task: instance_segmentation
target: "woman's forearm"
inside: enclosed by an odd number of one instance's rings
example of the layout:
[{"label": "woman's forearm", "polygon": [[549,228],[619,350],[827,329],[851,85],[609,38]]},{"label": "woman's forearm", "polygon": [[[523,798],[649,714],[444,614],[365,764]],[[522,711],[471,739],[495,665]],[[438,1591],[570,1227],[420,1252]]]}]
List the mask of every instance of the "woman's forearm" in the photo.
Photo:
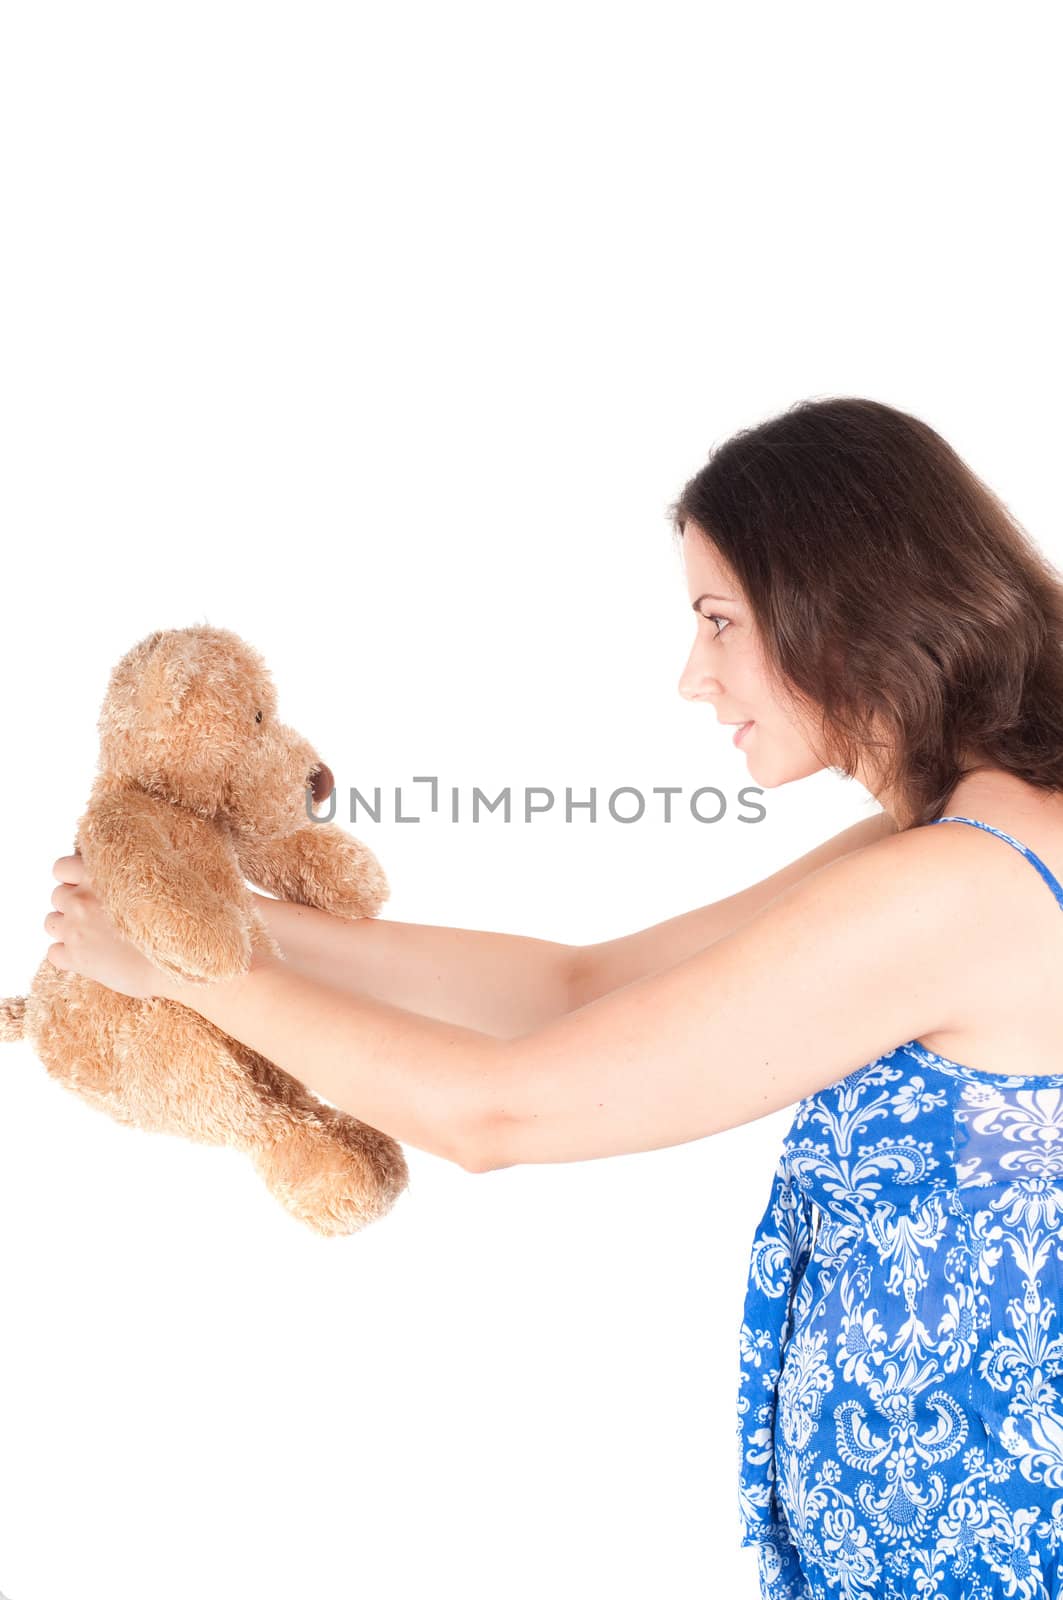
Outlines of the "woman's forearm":
[{"label": "woman's forearm", "polygon": [[429,1017],[462,1025],[497,1037],[514,1038],[572,1009],[574,1005],[574,960],[577,947],[520,935],[391,921],[376,917],[353,920],[336,917],[320,910],[255,894],[253,899],[292,969],[352,994],[362,994]]},{"label": "woman's forearm", "polygon": [[206,983],[187,983],[159,974],[157,997],[190,1007],[233,1038],[262,1055],[328,1102],[398,1141],[451,1160],[471,1171],[479,1170],[487,1141],[486,1108],[491,1102],[490,1087],[505,1043],[484,1033],[402,1010],[395,1006],[340,990],[302,973],[286,962],[255,953],[250,970],[237,978]]}]

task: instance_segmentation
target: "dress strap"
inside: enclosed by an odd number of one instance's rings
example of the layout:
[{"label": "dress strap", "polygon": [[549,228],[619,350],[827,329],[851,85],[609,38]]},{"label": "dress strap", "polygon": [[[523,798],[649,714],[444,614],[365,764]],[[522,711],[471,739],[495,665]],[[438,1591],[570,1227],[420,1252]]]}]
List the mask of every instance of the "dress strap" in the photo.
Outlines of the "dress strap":
[{"label": "dress strap", "polygon": [[1032,863],[1053,892],[1058,904],[1063,908],[1063,888],[1047,866],[1032,850],[1010,835],[982,821],[964,816],[949,815],[936,818],[930,825],[943,822],[964,822],[989,832],[1004,840],[1013,846]]}]

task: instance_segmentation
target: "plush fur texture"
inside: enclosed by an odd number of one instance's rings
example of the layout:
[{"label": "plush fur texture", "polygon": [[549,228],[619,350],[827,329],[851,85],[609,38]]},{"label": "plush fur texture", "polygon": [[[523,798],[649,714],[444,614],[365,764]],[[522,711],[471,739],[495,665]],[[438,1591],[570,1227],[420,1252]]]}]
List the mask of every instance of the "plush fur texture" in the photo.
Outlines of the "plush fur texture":
[{"label": "plush fur texture", "polygon": [[[209,982],[247,971],[253,947],[280,954],[244,880],[276,896],[351,918],[376,915],[390,892],[383,872],[370,850],[334,824],[307,819],[306,788],[317,805],[330,796],[334,780],[309,743],[277,719],[275,691],[262,657],[234,633],[205,625],[151,633],[114,668],[99,719],[100,767],[75,840],[96,894],[121,933],[161,969],[191,982]],[[404,1154],[396,1141],[317,1099],[297,1080],[178,1002],[133,999],[74,973],[62,972],[44,958],[27,996],[0,1001],[0,1039],[29,1039],[51,1076],[121,1122],[246,1151],[276,1198],[296,1217],[323,1235],[349,1234],[386,1213],[409,1180]]]}]

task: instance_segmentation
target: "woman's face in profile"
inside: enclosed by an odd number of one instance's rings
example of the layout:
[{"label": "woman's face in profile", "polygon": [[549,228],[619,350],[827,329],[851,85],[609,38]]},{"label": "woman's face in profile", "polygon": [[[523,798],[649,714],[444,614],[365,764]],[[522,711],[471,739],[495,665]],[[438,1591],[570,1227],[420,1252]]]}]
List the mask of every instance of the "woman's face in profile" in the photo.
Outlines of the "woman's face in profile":
[{"label": "woman's face in profile", "polygon": [[[753,619],[739,588],[716,549],[696,523],[688,520],[681,538],[689,599],[696,612],[694,642],[679,682],[679,693],[686,699],[709,703],[721,723],[751,722],[738,747],[757,783],[769,789],[823,770],[824,762],[816,755],[812,741],[817,730],[807,719],[797,718],[793,707],[781,703],[769,682]],[[731,727],[727,735],[732,738],[738,729]]]}]

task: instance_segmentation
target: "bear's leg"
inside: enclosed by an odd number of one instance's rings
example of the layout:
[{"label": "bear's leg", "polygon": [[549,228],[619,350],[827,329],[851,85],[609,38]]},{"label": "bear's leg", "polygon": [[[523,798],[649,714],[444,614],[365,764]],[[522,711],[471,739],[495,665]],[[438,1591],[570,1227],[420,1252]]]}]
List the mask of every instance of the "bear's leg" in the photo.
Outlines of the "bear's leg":
[{"label": "bear's leg", "polygon": [[293,1215],[327,1237],[352,1233],[387,1213],[408,1182],[408,1168],[400,1145],[392,1138],[312,1096],[302,1084],[248,1047],[224,1035],[225,1045],[248,1082],[255,1084],[262,1096],[262,1114],[246,1143],[247,1152],[272,1193]]}]

